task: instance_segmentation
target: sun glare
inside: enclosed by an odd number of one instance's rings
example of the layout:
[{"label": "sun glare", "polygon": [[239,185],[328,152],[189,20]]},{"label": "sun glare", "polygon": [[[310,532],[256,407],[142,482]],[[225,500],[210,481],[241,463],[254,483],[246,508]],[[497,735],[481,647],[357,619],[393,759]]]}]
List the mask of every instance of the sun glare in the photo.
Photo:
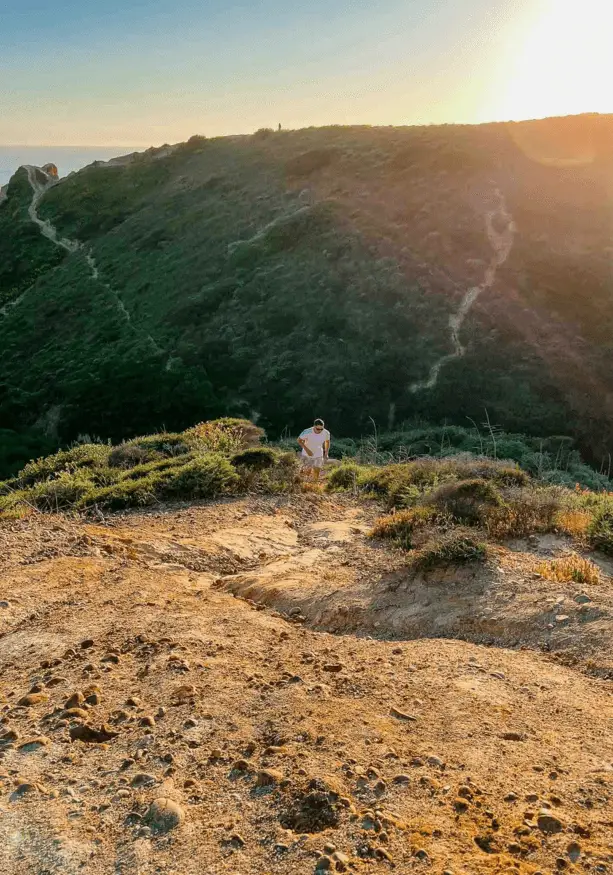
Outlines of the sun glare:
[{"label": "sun glare", "polygon": [[501,119],[521,119],[592,112],[613,112],[613,0],[543,0],[538,9],[536,23],[527,31],[524,41],[521,37],[513,51],[511,68],[503,89],[503,95],[498,114]]}]

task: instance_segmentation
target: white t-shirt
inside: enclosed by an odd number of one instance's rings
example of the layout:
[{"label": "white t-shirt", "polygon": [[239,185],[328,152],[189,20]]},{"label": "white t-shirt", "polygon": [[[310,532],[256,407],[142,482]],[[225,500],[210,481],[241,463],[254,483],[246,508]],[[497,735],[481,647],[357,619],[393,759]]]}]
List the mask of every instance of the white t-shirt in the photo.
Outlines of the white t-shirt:
[{"label": "white t-shirt", "polygon": [[[300,434],[300,438],[305,440],[307,446],[312,453],[314,458],[319,458],[323,457],[323,446],[326,441],[330,441],[330,432],[324,428],[321,432],[317,433],[312,427],[305,430]],[[308,456],[308,455],[303,447],[302,456]]]}]

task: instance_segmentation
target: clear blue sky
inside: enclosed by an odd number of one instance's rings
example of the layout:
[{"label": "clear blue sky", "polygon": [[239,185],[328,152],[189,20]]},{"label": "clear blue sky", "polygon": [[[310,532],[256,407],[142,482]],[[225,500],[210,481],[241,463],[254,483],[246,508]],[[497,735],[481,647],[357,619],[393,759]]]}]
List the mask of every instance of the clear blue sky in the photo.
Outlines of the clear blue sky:
[{"label": "clear blue sky", "polygon": [[[598,13],[600,0],[355,0],[122,0],[93,3],[88,0],[3,0],[0,27],[0,144],[111,145],[149,145],[183,140],[195,132],[209,135],[249,132],[263,126],[299,127],[326,124],[401,124],[481,120],[607,109],[608,84],[594,91],[589,82],[606,72],[595,66],[562,89],[559,84],[562,67],[569,67],[560,41],[572,40],[591,3]],[[597,18],[589,23],[588,42],[602,32],[605,22]],[[590,44],[584,55],[600,57]],[[567,98],[569,87],[574,86],[572,103]],[[559,57],[550,55],[559,42]]]}]

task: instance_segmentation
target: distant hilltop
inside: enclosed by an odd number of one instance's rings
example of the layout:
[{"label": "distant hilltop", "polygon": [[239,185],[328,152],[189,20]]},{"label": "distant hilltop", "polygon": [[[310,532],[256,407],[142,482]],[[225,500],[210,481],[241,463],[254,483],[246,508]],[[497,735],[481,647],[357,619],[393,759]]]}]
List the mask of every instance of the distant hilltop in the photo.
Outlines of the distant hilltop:
[{"label": "distant hilltop", "polygon": [[610,298],[613,117],[592,115],[521,123],[393,128],[333,127],[295,131],[263,129],[249,136],[190,140],[98,162],[62,178],[19,170],[4,191],[0,220],[0,342],[3,382],[0,393],[0,428],[62,444],[85,434],[118,439],[225,414],[254,418],[273,435],[303,427],[317,414],[333,420],[334,431],[356,435],[375,426],[391,430],[420,421],[463,427],[473,421],[491,431],[565,436],[607,470],[613,421],[613,309]]}]

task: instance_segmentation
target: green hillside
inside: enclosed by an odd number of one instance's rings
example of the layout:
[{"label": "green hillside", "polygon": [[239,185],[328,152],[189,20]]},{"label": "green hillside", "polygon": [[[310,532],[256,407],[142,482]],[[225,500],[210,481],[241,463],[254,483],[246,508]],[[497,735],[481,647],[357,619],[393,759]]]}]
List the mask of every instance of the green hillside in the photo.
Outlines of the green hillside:
[{"label": "green hillside", "polygon": [[[178,147],[151,150],[123,163],[92,166],[52,186],[38,203],[38,215],[82,247],[71,254],[44,237],[27,213],[33,194],[25,169],[15,174],[0,210],[0,421],[6,474],[39,443],[41,453],[85,434],[115,441],[160,429],[179,431],[199,420],[229,415],[253,418],[274,437],[303,426],[315,415],[325,416],[337,434],[360,436],[371,420],[388,429],[421,420],[469,425],[486,417],[508,431],[532,434],[570,434],[597,464],[606,456],[613,413],[610,281],[610,213],[603,182],[612,168],[608,117],[542,122],[548,145],[587,137],[597,151],[588,166],[569,167],[535,161],[516,134],[516,126],[401,128],[330,128],[208,140],[199,136]],[[496,264],[492,283],[483,289],[457,332],[465,355],[458,355],[448,322],[472,287],[481,287],[495,256],[488,232],[501,236],[512,219],[514,231],[504,263]],[[434,364],[448,355],[433,386],[425,387]],[[496,205],[499,192],[509,215]]]}]

